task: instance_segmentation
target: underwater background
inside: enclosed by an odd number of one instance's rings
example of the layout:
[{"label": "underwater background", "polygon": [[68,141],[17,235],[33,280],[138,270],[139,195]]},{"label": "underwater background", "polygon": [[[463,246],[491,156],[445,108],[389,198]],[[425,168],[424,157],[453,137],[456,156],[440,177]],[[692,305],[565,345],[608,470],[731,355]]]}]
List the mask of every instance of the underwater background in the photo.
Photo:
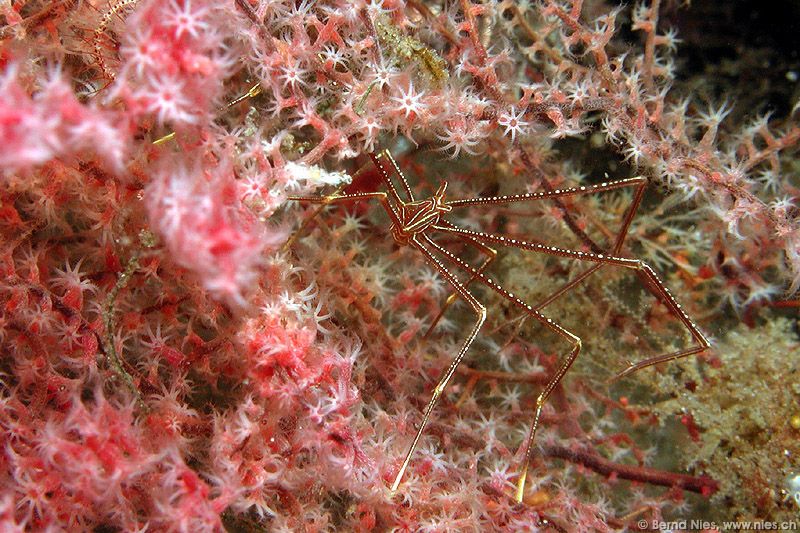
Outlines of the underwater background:
[{"label": "underwater background", "polygon": [[[419,0],[7,0],[0,3],[0,524],[3,531],[730,531],[749,526],[797,527],[800,508],[800,406],[798,317],[800,280],[800,27],[797,1]],[[430,404],[430,415],[417,443],[415,437]]]}]

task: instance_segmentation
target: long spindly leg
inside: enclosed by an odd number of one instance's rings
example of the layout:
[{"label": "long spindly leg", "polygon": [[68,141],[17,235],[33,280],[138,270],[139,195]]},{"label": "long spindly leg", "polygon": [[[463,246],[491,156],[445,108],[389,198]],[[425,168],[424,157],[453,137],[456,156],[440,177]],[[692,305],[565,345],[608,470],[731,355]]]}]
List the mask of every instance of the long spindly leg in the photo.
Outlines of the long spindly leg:
[{"label": "long spindly leg", "polygon": [[[477,273],[483,273],[497,256],[497,251],[490,247],[474,239],[468,238],[463,238],[459,237],[461,240],[477,248],[479,251],[487,256],[483,263],[477,269]],[[454,303],[458,296],[458,292],[454,291],[448,297],[436,316],[432,321],[422,339],[428,338],[448,308]],[[463,285],[466,289],[478,276],[472,275]]]},{"label": "long spindly leg", "polygon": [[436,224],[432,227],[437,230],[452,234],[470,237],[483,242],[497,244],[545,254],[595,263],[615,265],[634,269],[638,269],[639,260],[620,257],[615,255],[602,253],[586,252],[551,246],[539,243],[482,232],[465,229],[452,224]]},{"label": "long spindly leg", "polygon": [[[382,192],[375,192],[355,194],[341,194],[349,184],[341,184],[332,194],[321,196],[289,196],[288,200],[306,203],[321,204],[311,215],[304,220],[300,226],[283,245],[282,250],[286,250],[292,246],[298,235],[302,234],[307,226],[313,221],[328,204],[359,201],[367,199],[376,199],[380,201],[394,223],[398,222],[398,211],[404,203],[400,198],[388,174],[379,161],[378,157],[373,154],[369,154],[370,159],[378,171],[388,188],[393,201],[398,205],[397,209],[388,202],[387,194]],[[413,200],[410,188],[396,163],[387,150],[382,153],[390,159],[396,171],[400,176],[409,197]],[[354,176],[358,176],[365,168],[361,167],[355,172]]]},{"label": "long spindly leg", "polygon": [[[610,253],[614,255],[618,254],[623,245],[631,223],[641,201],[647,183],[644,178],[634,178],[627,180],[621,180],[587,188],[585,187],[551,191],[551,193],[539,193],[530,199],[539,199],[555,195],[578,194],[586,194],[632,186],[637,187],[630,205],[626,211],[624,218]],[[582,282],[604,265],[601,263],[596,263],[549,295],[545,299],[533,307],[538,310],[542,309]],[[456,235],[462,240],[472,244],[482,250],[486,250],[489,256],[478,270],[481,274],[496,257],[497,251],[487,246],[476,239],[463,235]],[[454,293],[450,296],[424,336],[428,336],[440,319],[447,308],[458,296]],[[445,220],[441,220],[440,225],[452,228],[452,224]],[[477,276],[472,276],[464,286],[468,286]]]},{"label": "long spindly leg", "polygon": [[[600,184],[593,186],[551,190],[547,192],[454,201],[448,204],[454,206],[481,204],[499,204],[566,196],[577,194],[589,194],[632,186],[636,187],[633,197],[624,217],[609,255],[613,257],[620,253],[633,219],[642,199],[647,182],[645,178],[640,177]],[[672,313],[683,323],[697,343],[697,346],[651,357],[637,363],[631,363],[629,367],[611,379],[615,380],[652,365],[700,353],[710,347],[709,342],[698,328],[684,312],[649,265],[641,261],[632,262],[628,260],[625,264],[613,263],[617,265],[635,269],[640,276],[649,281],[659,299],[665,302]],[[586,260],[597,260],[595,264],[558,289],[534,307],[537,311],[542,309],[582,282],[609,261],[600,259],[608,256],[602,253],[586,254],[579,252],[571,252],[574,258]],[[557,249],[536,244],[538,250],[547,253],[555,252]],[[515,246],[515,239],[505,239],[505,243],[499,240],[494,241]],[[443,221],[441,225],[452,229],[453,225]],[[592,249],[600,249],[595,244]],[[465,234],[463,238],[471,238]],[[555,255],[564,255],[556,252]]]},{"label": "long spindly leg", "polygon": [[[627,236],[630,226],[642,199],[647,183],[644,178],[635,178],[636,182],[631,182],[623,179],[625,183],[617,182],[612,182],[611,185],[615,185],[627,186],[632,183],[637,187],[628,208],[625,213],[622,223],[617,233],[613,246],[610,251],[610,254],[615,255],[619,254]],[[539,311],[576,286],[581,283],[596,271],[603,267],[603,263],[596,263],[573,279],[560,287],[541,302],[534,307]]]},{"label": "long spindly leg", "polygon": [[[407,181],[401,172],[397,164],[387,150],[380,154],[368,153],[369,157],[380,174],[388,189],[388,193],[396,203],[400,206],[413,200],[413,194]],[[390,160],[403,185],[403,187],[410,200],[405,201],[400,197],[399,193],[386,169],[380,160],[380,155],[383,155]]]},{"label": "long spindly leg", "polygon": [[624,216],[622,224],[618,232],[616,240],[610,252],[610,253],[617,256],[620,252],[627,236],[631,224],[641,202],[647,183],[645,179],[638,187],[635,191],[631,202]]},{"label": "long spindly leg", "polygon": [[450,283],[461,297],[470,305],[477,315],[477,320],[465,341],[434,389],[430,400],[424,411],[421,423],[391,488],[392,492],[396,491],[409,464],[412,455],[416,448],[436,404],[469,348],[477,336],[486,318],[486,309],[464,286],[447,268],[439,259],[435,256],[415,237],[409,242],[425,256],[426,261],[439,271],[442,276]]},{"label": "long spindly leg", "polygon": [[[709,348],[710,344],[708,340],[676,301],[662,281],[658,277],[653,269],[646,262],[640,262],[638,274],[648,280],[658,296],[668,307],[672,313],[683,323],[697,343],[697,346],[651,357],[636,363],[631,363],[628,368],[614,376],[612,380],[619,379],[641,369],[660,363],[665,362],[700,353]],[[644,183],[636,191],[624,218],[614,246],[610,252],[615,255],[619,253],[624,243],[628,231],[642,198],[644,191]],[[600,268],[600,264],[592,268]]]},{"label": "long spindly leg", "polygon": [[376,167],[382,168],[378,158],[382,156],[389,161],[392,166],[395,173],[401,181],[404,190],[408,196],[410,202],[414,202],[414,195],[408,182],[397,163],[387,148],[377,156],[370,154],[372,160]]},{"label": "long spindly leg", "polygon": [[[636,187],[629,207],[626,211],[612,247],[609,252],[612,255],[618,255],[623,245],[633,219],[642,199],[647,183],[646,177],[636,177],[589,186],[584,186],[553,190],[542,192],[503,196],[449,201],[448,205],[454,207],[476,205],[483,205],[502,204],[550,199],[579,195],[586,195],[632,187]],[[575,278],[562,286],[534,307],[539,311],[582,282],[597,270],[602,267],[602,263],[598,263],[581,273]],[[583,237],[587,240],[591,249],[596,250],[600,253],[600,247],[584,234]],[[452,227],[450,223],[442,220],[440,225]]]},{"label": "long spindly leg", "polygon": [[471,206],[494,205],[534,201],[581,195],[588,195],[631,187],[643,188],[647,182],[644,177],[635,177],[593,185],[572,187],[541,192],[527,193],[489,197],[484,197],[450,200],[445,204],[453,208]]},{"label": "long spindly leg", "polygon": [[[283,251],[289,250],[294,243],[299,235],[303,234],[308,226],[325,208],[327,203],[321,200],[326,197],[298,197],[290,196],[287,200],[309,203],[322,204],[309,216],[305,217],[301,224],[291,235],[283,245],[281,249]],[[330,195],[326,196],[329,197],[338,197],[344,189],[346,185],[342,184]]]},{"label": "long spindly leg", "polygon": [[496,243],[546,254],[592,262],[599,264],[606,264],[633,269],[647,281],[657,297],[664,303],[673,315],[684,325],[696,342],[696,346],[648,358],[638,363],[631,363],[629,367],[612,379],[617,379],[645,367],[699,353],[709,348],[710,344],[703,334],[684,311],[663,283],[648,264],[641,260],[624,258],[614,255],[599,254],[558,248],[502,236],[462,229],[451,225],[434,225],[435,229],[474,238],[485,242]]},{"label": "long spindly leg", "polygon": [[[700,330],[683,310],[651,267],[646,263],[640,261],[636,272],[650,283],[657,297],[666,304],[671,313],[684,325],[696,342],[695,346],[672,352],[656,355],[635,363],[630,363],[626,369],[613,376],[609,381],[615,381],[644,368],[657,364],[701,353],[710,347],[710,343]],[[583,272],[574,279],[563,285],[544,300],[533,307],[539,311],[583,281],[596,271],[603,267],[599,262]]]},{"label": "long spindly leg", "polygon": [[646,177],[635,177],[593,185],[556,189],[550,188],[547,181],[542,181],[546,186],[545,192],[540,192],[501,196],[473,198],[450,201],[446,204],[452,208],[470,206],[493,205],[535,201],[550,199],[564,212],[564,220],[577,237],[593,252],[599,254],[603,252],[600,246],[585,233],[572,219],[567,208],[561,200],[564,197],[587,195],[632,187],[636,187],[633,200],[624,218],[622,226],[611,253],[617,253],[622,246],[629,227],[647,184]]},{"label": "long spindly leg", "polygon": [[[613,256],[619,254],[627,236],[630,226],[642,199],[647,183],[644,178],[634,178],[634,180],[626,180],[611,182],[610,186],[617,187],[637,186],[630,204],[624,215],[622,223],[615,238],[614,244],[610,252]],[[573,279],[562,285],[552,293],[533,307],[540,311],[584,281],[595,272],[604,266],[602,263],[596,263],[581,273]],[[518,331],[524,322],[524,318],[518,325]],[[594,248],[599,250],[599,246],[594,245]]]},{"label": "long spindly leg", "polygon": [[378,200],[386,211],[393,223],[398,224],[399,220],[398,215],[393,205],[389,202],[387,194],[383,192],[375,192],[348,194],[341,194],[342,186],[330,195],[322,196],[289,196],[288,200],[304,203],[321,204],[319,209],[316,210],[311,216],[306,218],[300,226],[284,244],[282,250],[288,249],[295,242],[297,235],[301,234],[307,226],[319,213],[327,205],[339,203],[349,203],[367,200]]},{"label": "long spindly leg", "polygon": [[430,239],[426,234],[421,237],[429,245],[447,257],[454,263],[473,275],[487,286],[528,315],[534,318],[555,333],[567,340],[572,346],[568,355],[537,397],[534,416],[532,420],[526,445],[524,458],[517,484],[515,497],[518,502],[522,501],[527,474],[528,466],[536,433],[543,408],[548,399],[571,367],[580,352],[582,344],[581,339],[535,309],[485,275]]},{"label": "long spindly leg", "polygon": [[656,294],[674,315],[682,322],[696,342],[696,346],[664,354],[657,355],[629,365],[626,369],[614,376],[611,381],[617,380],[641,369],[660,363],[666,362],[700,353],[710,348],[710,344],[706,337],[683,310],[681,306],[675,299],[663,282],[659,279],[654,270],[646,262],[640,261],[638,271],[651,285]]}]

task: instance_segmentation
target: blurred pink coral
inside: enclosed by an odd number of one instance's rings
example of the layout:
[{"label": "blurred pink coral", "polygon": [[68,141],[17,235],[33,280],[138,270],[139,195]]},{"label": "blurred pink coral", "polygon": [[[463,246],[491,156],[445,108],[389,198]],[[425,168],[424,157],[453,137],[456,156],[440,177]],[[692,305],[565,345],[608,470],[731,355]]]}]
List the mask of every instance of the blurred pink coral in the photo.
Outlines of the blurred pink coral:
[{"label": "blurred pink coral", "polygon": [[148,113],[156,117],[159,124],[167,124],[175,130],[210,119],[213,112],[222,102],[222,81],[236,68],[233,53],[224,42],[222,30],[230,19],[230,11],[212,2],[200,0],[172,1],[166,3],[140,2],[127,21],[132,31],[123,34],[120,52],[121,65],[109,90],[108,98],[120,97],[127,105],[129,114]]},{"label": "blurred pink coral", "polygon": [[76,97],[71,86],[63,79],[62,73],[57,70],[46,73],[44,78],[37,80],[41,85],[35,95],[30,96],[21,83],[19,62],[7,63],[0,77],[0,138],[3,144],[0,161],[4,173],[10,173],[35,167],[57,157],[66,158],[86,153],[99,156],[110,170],[120,174],[125,167],[128,138],[124,123],[114,123],[114,114],[83,105]]},{"label": "blurred pink coral", "polygon": [[161,170],[151,181],[146,192],[149,201],[148,210],[152,226],[161,234],[176,263],[195,272],[210,293],[232,305],[241,307],[247,304],[243,294],[257,281],[259,264],[266,252],[275,250],[286,238],[285,232],[266,229],[251,212],[241,204],[231,165],[222,162],[215,168],[187,168],[188,162],[177,160]]}]

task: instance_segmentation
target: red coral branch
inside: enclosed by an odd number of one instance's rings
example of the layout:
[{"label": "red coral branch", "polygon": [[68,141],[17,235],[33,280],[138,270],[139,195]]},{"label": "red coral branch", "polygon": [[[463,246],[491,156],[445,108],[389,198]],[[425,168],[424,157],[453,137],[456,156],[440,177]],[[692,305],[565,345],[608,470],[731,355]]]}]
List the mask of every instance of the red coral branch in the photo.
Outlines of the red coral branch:
[{"label": "red coral branch", "polygon": [[667,487],[674,487],[701,494],[707,497],[715,493],[719,488],[718,482],[707,476],[695,476],[670,472],[642,466],[619,464],[605,458],[585,448],[572,448],[556,445],[546,445],[541,448],[545,456],[569,461],[583,466],[601,475]]}]

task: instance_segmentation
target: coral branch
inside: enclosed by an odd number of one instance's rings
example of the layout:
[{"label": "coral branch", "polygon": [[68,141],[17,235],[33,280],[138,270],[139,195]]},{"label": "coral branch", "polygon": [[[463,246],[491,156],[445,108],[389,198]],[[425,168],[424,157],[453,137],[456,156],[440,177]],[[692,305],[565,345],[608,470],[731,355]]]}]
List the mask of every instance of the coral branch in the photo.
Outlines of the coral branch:
[{"label": "coral branch", "polygon": [[706,476],[694,476],[663,471],[643,466],[627,465],[619,464],[607,459],[588,449],[568,447],[559,445],[546,444],[542,446],[542,453],[547,457],[563,459],[583,466],[603,476],[629,480],[661,486],[678,488],[708,496],[714,494],[719,488],[718,482]]}]

